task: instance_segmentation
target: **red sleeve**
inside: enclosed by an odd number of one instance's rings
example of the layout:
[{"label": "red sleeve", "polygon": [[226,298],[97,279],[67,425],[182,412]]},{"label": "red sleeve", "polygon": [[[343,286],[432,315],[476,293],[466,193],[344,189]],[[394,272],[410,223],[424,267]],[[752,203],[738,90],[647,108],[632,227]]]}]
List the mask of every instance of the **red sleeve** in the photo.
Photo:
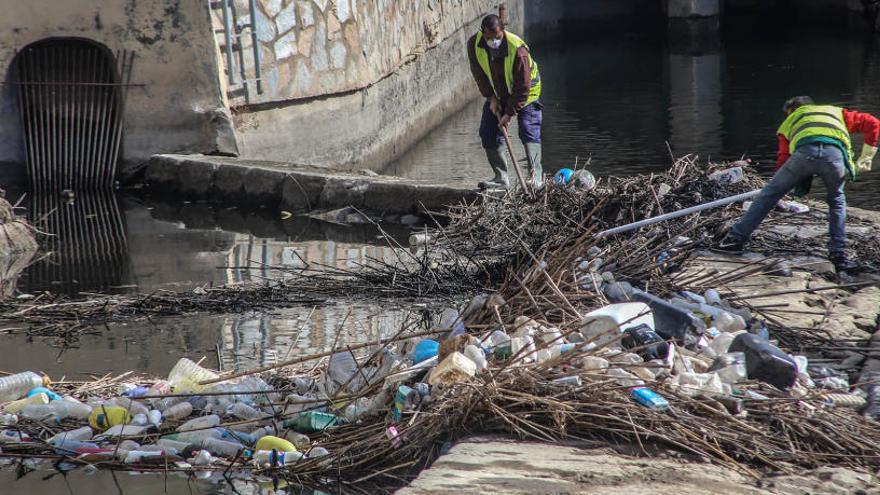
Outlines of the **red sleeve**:
[{"label": "red sleeve", "polygon": [[864,143],[876,147],[880,136],[880,120],[870,114],[843,109],[844,120],[850,133],[860,133],[864,135]]},{"label": "red sleeve", "polygon": [[788,140],[781,134],[777,134],[778,142],[778,150],[776,168],[777,170],[783,166],[790,156],[790,145]]},{"label": "red sleeve", "polygon": [[505,113],[510,116],[514,116],[524,107],[531,89],[531,68],[529,62],[529,51],[524,47],[519,47],[516,52],[516,58],[513,65],[513,84],[511,96],[507,102]]}]

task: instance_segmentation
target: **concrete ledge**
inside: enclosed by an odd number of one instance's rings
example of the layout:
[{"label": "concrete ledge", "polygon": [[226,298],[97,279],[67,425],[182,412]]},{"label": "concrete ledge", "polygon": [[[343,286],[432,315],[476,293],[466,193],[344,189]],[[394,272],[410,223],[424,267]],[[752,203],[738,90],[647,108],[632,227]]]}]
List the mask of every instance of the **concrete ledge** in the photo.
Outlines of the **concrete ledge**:
[{"label": "concrete ledge", "polygon": [[152,156],[146,165],[145,179],[151,195],[191,199],[200,199],[232,205],[278,208],[293,212],[320,209],[332,209],[351,206],[385,214],[416,213],[427,211],[440,211],[463,200],[472,201],[479,196],[476,190],[460,186],[445,185],[387,176],[367,176],[350,173],[336,173],[320,168],[294,165],[287,163],[256,161],[231,157],[165,154]]}]

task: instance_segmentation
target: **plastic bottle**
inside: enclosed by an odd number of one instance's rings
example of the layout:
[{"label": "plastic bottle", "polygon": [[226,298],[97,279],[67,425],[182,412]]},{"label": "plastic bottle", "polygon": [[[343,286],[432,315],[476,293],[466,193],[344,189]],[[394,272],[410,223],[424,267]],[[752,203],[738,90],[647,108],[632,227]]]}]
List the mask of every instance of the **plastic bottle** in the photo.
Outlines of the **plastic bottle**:
[{"label": "plastic bottle", "polygon": [[66,395],[61,399],[67,403],[68,413],[69,417],[79,420],[87,420],[92,411],[93,407],[83,403],[69,395]]},{"label": "plastic bottle", "polygon": [[303,454],[297,451],[287,452],[280,452],[273,450],[258,450],[253,453],[253,461],[260,466],[265,466],[267,465],[272,467],[281,466],[292,464],[304,458]]},{"label": "plastic bottle", "polygon": [[163,412],[169,408],[173,406],[186,401],[186,397],[167,397],[157,401],[155,404],[156,409]]},{"label": "plastic bottle", "polygon": [[71,439],[65,439],[52,442],[52,444],[56,452],[62,455],[67,455],[86,452],[84,451],[92,451],[100,448],[98,444],[91,442],[87,442]]},{"label": "plastic bottle", "polygon": [[61,401],[52,401],[47,404],[34,404],[26,406],[21,410],[20,415],[31,420],[42,421],[52,421],[59,422],[68,416],[66,405]]},{"label": "plastic bottle", "polygon": [[161,438],[193,444],[200,444],[205,438],[215,438],[219,439],[223,436],[224,432],[221,428],[212,428],[210,429],[204,429],[181,432],[162,436],[164,437]]},{"label": "plastic bottle", "polygon": [[644,381],[638,378],[638,377],[627,371],[619,368],[611,368],[607,370],[606,374],[615,378],[618,384],[625,387],[640,387],[645,385]]},{"label": "plastic bottle", "polygon": [[215,414],[199,417],[189,420],[184,423],[177,428],[178,433],[192,430],[198,430],[206,428],[212,428],[218,426],[221,422],[221,418]]},{"label": "plastic bottle", "polygon": [[314,458],[323,457],[329,455],[329,451],[322,447],[317,446],[310,449],[307,454],[309,458]]},{"label": "plastic bottle", "polygon": [[638,403],[648,408],[658,410],[666,410],[669,408],[669,404],[667,400],[652,390],[646,387],[636,387],[631,390],[631,397]]},{"label": "plastic bottle", "polygon": [[576,375],[572,375],[551,380],[551,383],[558,385],[565,386],[579,387],[583,384],[580,376]]},{"label": "plastic bottle", "polygon": [[149,388],[141,386],[137,386],[126,391],[121,394],[126,397],[133,398],[138,398],[142,397],[146,395],[150,392]]},{"label": "plastic bottle", "polygon": [[209,437],[202,440],[200,446],[204,449],[208,450],[211,454],[223,456],[231,458],[235,456],[241,450],[245,447],[240,443],[217,438]]},{"label": "plastic bottle", "polygon": [[593,356],[586,356],[577,360],[577,365],[582,369],[586,371],[591,371],[604,372],[608,369],[609,365],[609,361],[601,357]]},{"label": "plastic bottle", "polygon": [[200,466],[204,466],[211,465],[216,459],[212,456],[210,452],[206,450],[200,450],[193,460],[193,465]]},{"label": "plastic bottle", "polygon": [[511,350],[511,339],[509,335],[500,330],[494,330],[487,339],[489,345],[494,354],[496,359],[506,359],[510,357],[512,353]]},{"label": "plastic bottle", "polygon": [[472,344],[470,344],[465,347],[464,351],[464,355],[476,364],[478,370],[483,370],[488,367],[488,363],[485,356],[484,352],[479,348]]},{"label": "plastic bottle", "polygon": [[169,373],[168,381],[176,392],[201,392],[208,388],[208,385],[201,385],[200,382],[217,379],[219,375],[198,365],[194,362],[186,358],[181,358],[175,365]]},{"label": "plastic bottle", "polygon": [[713,362],[708,371],[714,372],[718,375],[722,382],[730,384],[734,384],[744,381],[748,378],[745,354],[741,352],[733,352],[720,355]]},{"label": "plastic bottle", "polygon": [[192,443],[174,440],[167,438],[160,438],[156,443],[158,446],[168,450],[174,449],[178,452],[182,452],[193,444]]},{"label": "plastic bottle", "polygon": [[30,390],[26,395],[26,397],[29,397],[39,393],[45,393],[49,397],[50,401],[61,400],[62,398],[61,396],[45,387],[41,386],[40,387],[36,387]]},{"label": "plastic bottle", "polygon": [[359,367],[355,358],[351,352],[347,351],[343,352],[338,352],[331,355],[326,372],[326,376],[332,388],[330,395],[335,395],[339,387],[348,384],[349,389],[357,390],[359,383],[362,382],[362,377],[354,377],[358,372]]},{"label": "plastic bottle", "polygon": [[333,414],[316,411],[300,412],[296,417],[285,421],[281,424],[285,428],[291,428],[301,433],[310,433],[320,431],[335,426],[337,422],[338,418]]},{"label": "plastic bottle", "polygon": [[147,417],[150,424],[151,424],[158,428],[162,423],[162,413],[157,410],[150,410]]},{"label": "plastic bottle", "polygon": [[47,395],[43,393],[39,393],[30,397],[25,398],[6,403],[3,407],[4,412],[14,414],[20,413],[26,406],[30,405],[49,404],[49,399]]},{"label": "plastic bottle", "polygon": [[0,413],[0,426],[10,426],[18,424],[18,416],[14,414]]},{"label": "plastic bottle", "polygon": [[520,363],[529,363],[537,360],[536,349],[533,337],[528,335],[520,337],[514,337],[511,341],[511,352],[513,357]]},{"label": "plastic bottle", "polygon": [[160,380],[149,387],[148,391],[146,395],[154,396],[157,395],[166,395],[171,393],[172,387],[170,382],[164,380]]},{"label": "plastic bottle", "polygon": [[145,426],[150,424],[148,416],[143,414],[135,414],[132,419],[130,424],[138,426]]},{"label": "plastic bottle", "polygon": [[94,433],[92,429],[88,426],[84,426],[73,430],[63,431],[48,439],[48,443],[53,444],[60,441],[66,440],[85,441],[91,439]]},{"label": "plastic bottle", "polygon": [[393,421],[400,421],[404,412],[414,411],[421,404],[421,395],[414,389],[405,385],[400,385],[396,393],[391,409]]},{"label": "plastic bottle", "polygon": [[193,405],[189,402],[182,402],[171,407],[165,410],[162,414],[163,419],[167,421],[178,421],[191,415],[193,411]]},{"label": "plastic bottle", "polygon": [[30,436],[26,433],[14,430],[0,430],[0,443],[13,443],[30,442],[31,440]]},{"label": "plastic bottle", "polygon": [[127,397],[119,397],[112,399],[112,405],[113,404],[127,410],[131,415],[140,414],[148,415],[149,410],[146,406],[139,402],[131,399]]},{"label": "plastic bottle", "polygon": [[251,420],[263,418],[267,416],[264,412],[241,402],[238,402],[231,405],[227,411],[227,413],[239,419],[246,420]]},{"label": "plastic bottle", "polygon": [[114,426],[113,426],[105,431],[96,438],[104,439],[105,438],[112,438],[120,436],[130,436],[139,435],[146,431],[147,427],[127,424],[119,424]]},{"label": "plastic bottle", "polygon": [[763,381],[784,390],[793,386],[797,378],[798,371],[796,362],[790,356],[768,342],[752,334],[742,333],[734,339],[729,348],[729,352],[745,352],[746,366],[749,378]]},{"label": "plastic bottle", "polygon": [[0,378],[0,403],[4,403],[16,400],[24,397],[31,390],[37,387],[46,386],[49,384],[48,378],[30,371],[27,371],[7,376]]},{"label": "plastic bottle", "polygon": [[306,435],[302,433],[297,432],[291,429],[285,431],[283,435],[284,439],[290,442],[300,451],[308,451],[311,447],[311,442],[310,438]]},{"label": "plastic bottle", "polygon": [[162,459],[169,456],[171,453],[161,450],[133,450],[128,452],[127,452],[123,462],[126,464],[132,464],[141,463],[153,459]]},{"label": "plastic bottle", "polygon": [[259,441],[262,437],[269,436],[277,436],[277,432],[274,426],[268,425],[252,430],[249,434],[255,441]]},{"label": "plastic bottle", "polygon": [[717,337],[709,344],[709,348],[717,355],[719,356],[727,353],[731,344],[736,337],[740,333],[731,333],[723,332]]},{"label": "plastic bottle", "polygon": [[427,382],[432,386],[439,384],[449,385],[466,380],[476,374],[477,366],[475,363],[459,352],[453,352],[434,368],[432,369]]}]

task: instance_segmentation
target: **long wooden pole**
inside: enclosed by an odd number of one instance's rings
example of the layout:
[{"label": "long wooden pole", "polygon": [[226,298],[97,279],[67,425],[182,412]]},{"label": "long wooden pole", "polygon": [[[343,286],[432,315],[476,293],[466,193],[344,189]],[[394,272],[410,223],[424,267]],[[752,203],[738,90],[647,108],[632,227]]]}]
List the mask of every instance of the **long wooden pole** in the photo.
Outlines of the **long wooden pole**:
[{"label": "long wooden pole", "polygon": [[499,126],[501,130],[504,137],[507,148],[510,155],[513,166],[519,182],[524,191],[531,196],[532,192],[530,188],[524,179],[524,178],[518,164],[512,148],[507,130],[505,126]]}]

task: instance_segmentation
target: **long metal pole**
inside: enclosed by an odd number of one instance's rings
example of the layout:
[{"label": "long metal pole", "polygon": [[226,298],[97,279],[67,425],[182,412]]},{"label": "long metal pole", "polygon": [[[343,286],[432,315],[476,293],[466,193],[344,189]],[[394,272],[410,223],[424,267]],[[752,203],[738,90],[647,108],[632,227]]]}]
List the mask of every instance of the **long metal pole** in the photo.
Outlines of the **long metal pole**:
[{"label": "long metal pole", "polygon": [[126,53],[123,51],[121,77],[120,81],[123,85],[120,89],[121,96],[117,102],[116,113],[116,127],[110,159],[110,168],[107,175],[106,182],[106,187],[112,188],[117,164],[119,159],[118,157],[122,136],[125,118],[125,107],[128,89],[131,79],[133,68],[134,52],[128,53],[128,62],[126,68]]},{"label": "long metal pole", "polygon": [[[104,90],[99,101],[100,107],[99,117],[100,121],[98,132],[98,150],[96,162],[98,166],[92,185],[97,185],[106,165],[106,157],[107,141],[106,136],[108,129],[108,123],[112,110],[112,98],[114,91],[112,85],[101,86]],[[109,60],[105,56],[103,62],[104,65],[100,82],[115,82],[115,62],[119,57],[119,51],[117,51],[113,60]]]},{"label": "long metal pole", "polygon": [[600,238],[637,229],[646,226],[652,225],[660,222],[677,218],[687,215],[749,199],[759,194],[761,190],[754,190],[749,192],[705,203],[680,210],[609,229],[598,233],[595,237]]},{"label": "long metal pole", "polygon": [[33,125],[31,113],[30,96],[31,86],[26,84],[30,79],[27,68],[28,59],[25,52],[19,52],[17,55],[17,64],[16,68],[19,85],[18,90],[21,125],[22,131],[25,137],[25,148],[27,169],[31,170],[35,159],[33,149],[34,140],[33,137]]},{"label": "long metal pole", "polygon": [[51,69],[57,62],[54,49],[46,49],[48,62],[43,68],[46,74],[46,80],[51,83],[47,86],[49,92],[47,96],[49,101],[46,109],[48,117],[49,123],[48,129],[50,146],[50,161],[49,166],[50,170],[48,182],[55,184],[57,181],[56,171],[57,167],[57,145],[56,141],[57,127],[57,122],[55,109],[56,99],[55,97],[56,89],[53,76]]},{"label": "long metal pole", "polygon": [[[102,87],[97,85],[90,85],[86,99],[88,108],[86,117],[87,125],[85,130],[86,150],[83,160],[83,168],[80,174],[86,181],[95,166],[96,158],[96,144],[97,134],[96,113],[97,101]],[[94,83],[98,82],[99,66],[103,54],[96,48],[91,48],[89,58],[89,68],[88,77],[90,82]]]},{"label": "long metal pole", "polygon": [[256,0],[249,0],[250,21],[250,25],[255,75],[255,82],[258,95],[263,93],[261,79],[261,59],[259,43],[256,29],[257,23],[256,18],[257,11]]},{"label": "long metal pole", "polygon": [[[73,116],[71,112],[72,100],[72,95],[75,85],[65,83],[62,87],[62,104],[63,108],[62,117],[63,124],[62,145],[63,175],[62,182],[67,188],[74,189],[78,186],[75,176],[71,175],[72,149],[72,142],[73,130],[71,125]],[[63,64],[64,70],[61,78],[69,80],[74,71],[74,67],[72,63],[73,55],[71,47],[64,47],[63,52]]]},{"label": "long metal pole", "polygon": [[229,2],[231,0],[221,0],[224,30],[225,50],[227,65],[227,69],[228,81],[230,85],[235,85],[234,62],[232,47],[233,42],[231,33],[232,27],[230,23]]}]

